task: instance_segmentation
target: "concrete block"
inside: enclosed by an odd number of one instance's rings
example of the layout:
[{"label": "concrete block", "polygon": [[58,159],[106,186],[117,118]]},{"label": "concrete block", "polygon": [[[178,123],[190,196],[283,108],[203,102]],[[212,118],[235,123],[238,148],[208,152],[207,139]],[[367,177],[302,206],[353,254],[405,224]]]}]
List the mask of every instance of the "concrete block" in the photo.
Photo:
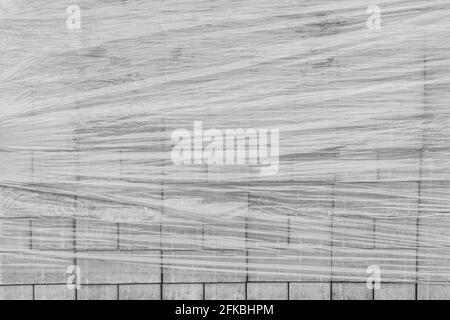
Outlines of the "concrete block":
[{"label": "concrete block", "polygon": [[380,289],[375,289],[374,294],[375,300],[415,300],[415,283],[380,283]]},{"label": "concrete block", "polygon": [[[263,185],[254,183],[249,186],[249,198],[247,226],[247,237],[249,241],[260,243],[260,246],[283,247],[289,242],[289,215],[290,211],[288,202],[282,209],[279,202],[279,197],[288,193],[283,191],[277,192],[269,196]],[[274,185],[274,190],[278,187],[282,188],[283,186]]]},{"label": "concrete block", "polygon": [[375,221],[375,246],[378,248],[411,248],[411,243],[415,243],[417,235],[418,202],[419,186],[418,182],[399,182],[391,183],[388,182],[380,184],[380,193],[386,192],[388,194],[381,197],[386,198],[386,213],[377,214]]},{"label": "concrete block", "polygon": [[289,217],[285,215],[274,212],[270,214],[266,212],[259,211],[251,207],[249,211],[249,217],[247,223],[247,239],[251,242],[257,242],[262,247],[266,246],[282,248],[288,244],[289,238]]},{"label": "concrete block", "polygon": [[85,218],[77,217],[76,224],[76,244],[77,250],[114,250],[118,248],[118,227],[117,223],[107,222],[97,219]]},{"label": "concrete block", "polygon": [[253,249],[248,252],[248,277],[249,281],[289,282],[302,281],[330,281],[331,277],[331,254],[330,250],[324,249],[294,249],[297,245],[293,245],[285,249],[274,249],[267,251]]},{"label": "concrete block", "polygon": [[33,249],[42,250],[73,250],[74,244],[75,222],[73,218],[49,217],[44,217],[42,218],[34,218],[31,220],[32,234],[32,243]]},{"label": "concrete block", "polygon": [[82,284],[108,284],[131,283],[157,283],[161,281],[160,256],[160,250],[154,251],[102,251],[80,252],[77,253],[79,268],[80,266]]},{"label": "concrete block", "polygon": [[374,234],[375,236],[374,219],[369,217],[353,215],[355,216],[334,216],[332,223],[333,228],[332,229],[333,248],[362,248],[369,249],[374,247],[375,243]]},{"label": "concrete block", "polygon": [[49,216],[58,216],[64,214],[72,214],[75,204],[74,197],[68,197],[59,195],[55,195],[47,193],[45,194],[28,191],[19,191],[12,189],[10,190],[3,190],[0,195],[2,202],[0,209],[4,210],[8,220],[24,218],[41,217],[43,213]]},{"label": "concrete block", "polygon": [[70,289],[65,285],[35,285],[35,299],[38,300],[75,300],[75,289]]},{"label": "concrete block", "polygon": [[418,243],[419,247],[424,248],[450,247],[450,209],[448,213],[436,213],[435,216],[420,217],[418,223]]},{"label": "concrete block", "polygon": [[365,211],[371,206],[368,203],[373,195],[368,195],[366,189],[368,184],[336,184],[334,191],[334,208],[332,220],[332,234],[333,248],[337,247],[348,248],[374,248],[374,221],[370,212]]},{"label": "concrete block", "polygon": [[0,251],[3,250],[7,251],[11,250],[30,249],[31,245],[30,235],[31,237],[30,220],[28,219],[19,219],[5,218],[0,220]]},{"label": "concrete block", "polygon": [[[420,151],[416,149],[402,149],[398,148],[394,149],[393,147],[378,151],[378,179],[382,181],[417,181],[420,173]],[[395,139],[395,135],[391,137]]]},{"label": "concrete block", "polygon": [[[333,184],[322,182],[294,182],[288,181],[284,182],[270,181],[273,193],[267,192],[267,181],[262,182],[253,182],[249,184],[249,206],[256,210],[268,213],[274,212],[283,213],[287,215],[308,214],[313,215],[322,214],[333,206],[333,201],[332,197],[333,191]],[[280,199],[282,199],[283,206],[281,209]]]},{"label": "concrete block", "polygon": [[[0,158],[0,174],[4,182],[5,181],[21,181],[24,183],[32,183],[33,181],[34,152],[6,152],[2,150]],[[14,133],[9,130],[10,134],[10,139],[14,139]]]},{"label": "concrete block", "polygon": [[357,216],[363,216],[372,218],[376,217],[381,218],[395,217],[400,218],[415,217],[417,212],[418,182],[382,182],[368,183],[336,183],[334,191],[334,215]]},{"label": "concrete block", "polygon": [[245,283],[219,283],[215,284],[205,284],[205,300],[245,300]]},{"label": "concrete block", "polygon": [[395,248],[404,249],[414,247],[417,240],[417,224],[418,222],[416,217],[402,218],[393,217],[391,218],[375,218],[375,248],[386,248],[391,249]]},{"label": "concrete block", "polygon": [[417,300],[450,300],[450,283],[419,283],[417,287]]},{"label": "concrete block", "polygon": [[163,300],[199,300],[203,299],[203,284],[163,284]]},{"label": "concrete block", "polygon": [[330,283],[289,283],[289,296],[290,300],[330,300]]},{"label": "concrete block", "polygon": [[288,283],[256,283],[249,282],[247,285],[247,300],[288,300]]},{"label": "concrete block", "polygon": [[156,221],[145,221],[133,223],[119,223],[119,248],[122,250],[159,250],[161,246],[161,227],[160,222],[155,220]]},{"label": "concrete block", "polygon": [[[289,184],[280,189],[280,194],[274,195],[278,198],[277,203],[277,210],[282,210],[289,213],[289,244],[299,244],[302,249],[310,249],[314,248],[321,249],[330,247],[331,243],[331,219],[333,211],[333,185],[319,182],[313,183],[308,183],[295,183]],[[280,206],[279,199],[284,203]]]},{"label": "concrete block", "polygon": [[332,283],[332,300],[372,300],[373,296],[373,290],[368,288],[366,283]]},{"label": "concrete block", "polygon": [[415,280],[416,274],[416,250],[412,249],[354,249],[350,248],[348,249],[333,250],[333,269],[332,277],[333,281],[358,282],[366,282],[369,276],[373,275],[373,271],[368,270],[368,268],[374,266],[380,269],[381,282],[402,282]]},{"label": "concrete block", "polygon": [[337,155],[335,164],[337,171],[335,176],[337,182],[352,182],[373,181],[377,180],[378,174],[377,176],[378,165],[376,152],[371,150],[343,150]]},{"label": "concrete block", "polygon": [[438,248],[425,248],[419,247],[418,252],[418,280],[422,282],[450,282],[450,248],[446,247]]},{"label": "concrete block", "polygon": [[[67,189],[74,191],[74,183],[79,175],[77,163],[77,161],[64,161],[68,155],[72,156],[75,154],[63,151],[74,148],[74,137],[70,134],[62,134],[54,137],[53,142],[47,141],[47,146],[50,147],[50,144],[56,144],[62,149],[58,152],[47,150],[49,151],[33,151],[33,173],[32,180],[34,184],[61,185],[66,191]],[[65,122],[58,122],[58,126],[70,132],[72,123]],[[69,120],[70,116],[65,119],[70,122],[74,120],[73,118]],[[42,145],[42,149],[47,148]]]},{"label": "concrete block", "polygon": [[65,251],[63,252],[48,252],[47,254],[37,251],[26,253],[0,253],[0,284],[55,284],[66,283],[66,271],[69,266],[74,264],[73,259],[73,253]]},{"label": "concrete block", "polygon": [[[280,156],[279,170],[278,175],[285,177],[291,181],[316,181],[334,183],[337,170],[336,165],[336,159],[337,151],[332,150],[328,152],[327,151],[315,153],[309,152],[305,153],[300,150],[297,154],[295,151],[293,145],[289,149],[290,154]],[[293,139],[292,132],[282,132],[280,134],[280,141],[288,141]],[[309,134],[311,134],[313,139],[317,139],[318,132],[311,131]]]},{"label": "concrete block", "polygon": [[[450,177],[448,173],[450,168],[448,161],[450,154],[450,149],[440,146],[435,149],[430,149],[422,151],[422,175],[421,184],[448,185],[448,181]],[[445,131],[448,131],[449,125],[445,123],[445,127],[441,127],[437,130],[432,130],[436,133],[440,132],[446,134]],[[445,200],[445,198],[440,197],[428,198],[429,201],[435,201],[440,199],[440,201]],[[429,147],[434,142],[428,138],[427,145]],[[440,117],[442,116],[442,112],[441,114],[437,114],[434,116]],[[428,134],[427,131],[424,133]],[[446,121],[450,123],[447,119]]]},{"label": "concrete block", "polygon": [[[234,217],[227,217],[223,215],[220,215],[215,219],[204,224],[204,235],[203,240],[205,249],[218,250],[216,249],[227,250],[243,250],[246,246],[246,220],[242,213],[240,216]],[[238,209],[232,214],[234,215]],[[221,206],[224,206],[223,202]]]},{"label": "concrete block", "polygon": [[[434,45],[430,42],[435,40],[433,37],[427,45],[432,51],[434,56],[428,55],[425,62],[427,83],[426,88],[426,106],[429,117],[425,123],[427,130],[424,130],[424,135],[428,148],[432,150],[439,150],[444,155],[438,160],[445,160],[436,165],[436,173],[435,178],[441,179],[444,178],[448,180],[448,173],[449,171],[447,142],[449,141],[449,130],[450,118],[447,113],[446,102],[450,98],[450,94],[446,88],[445,84],[440,81],[449,71],[448,65],[444,64],[435,64],[432,62],[435,56],[442,56],[445,54],[437,54],[438,50],[433,49],[439,44]],[[431,158],[438,158],[435,154]]]},{"label": "concrete block", "polygon": [[33,300],[33,287],[30,285],[23,286],[17,285],[13,285],[15,286],[0,286],[0,300]]},{"label": "concrete block", "polygon": [[450,181],[444,180],[432,180],[427,180],[420,182],[421,209],[421,217],[426,217],[432,214],[447,213],[449,212],[450,186]]},{"label": "concrete block", "polygon": [[163,278],[165,283],[190,282],[244,282],[246,279],[246,256],[244,251],[222,251],[205,250],[201,251],[165,251],[163,254],[164,273]]},{"label": "concrete block", "polygon": [[419,246],[424,248],[445,247],[450,247],[450,216],[450,181],[432,181],[421,181],[420,186],[420,198],[421,204],[420,208],[419,231],[418,240],[419,238]]},{"label": "concrete block", "polygon": [[[75,120],[79,123],[74,134],[76,141],[72,148],[79,148],[81,151],[72,156],[76,159],[77,170],[74,172],[77,179],[77,192],[84,194],[94,194],[102,196],[108,196],[117,191],[116,183],[117,185],[121,179],[120,166],[120,153],[115,151],[102,149],[92,148],[86,149],[86,146],[95,142],[85,136],[82,132],[101,132],[104,130],[98,121],[90,119],[87,117],[83,120],[79,117]],[[100,204],[100,201],[95,201],[80,199],[83,203],[91,205],[93,204],[102,206],[107,203]],[[100,189],[98,186],[98,181],[108,179],[109,183],[104,183]],[[115,130],[112,125],[110,129]],[[102,115],[98,114],[99,118]],[[106,116],[106,109],[104,115]]]},{"label": "concrete block", "polygon": [[[415,235],[414,225],[418,210],[417,200],[418,196],[418,182],[378,182],[376,183],[344,183],[336,184],[334,197],[335,203],[333,222],[333,234],[334,246],[340,247],[367,248],[380,247],[385,248],[396,247],[411,240]],[[404,222],[408,221],[408,226],[402,225],[400,221]]]},{"label": "concrete block", "polygon": [[163,233],[163,250],[201,250],[205,248],[222,249],[243,249],[245,245],[245,224],[244,220],[247,213],[247,198],[246,193],[238,192],[234,189],[223,184],[200,182],[192,182],[187,189],[172,185],[167,187],[168,191],[164,198],[164,215],[162,219]]},{"label": "concrete block", "polygon": [[193,221],[168,217],[163,217],[162,222],[162,248],[165,250],[199,250],[203,248],[203,223],[199,221]]},{"label": "concrete block", "polygon": [[[304,182],[291,182],[282,184],[274,182],[274,194],[267,195],[267,188],[264,184],[252,183],[249,197],[250,206],[247,231],[248,239],[247,245],[249,252],[249,281],[298,281],[306,277],[312,281],[329,275],[321,273],[321,267],[328,262],[317,258],[331,255],[322,249],[330,247],[331,235],[332,191],[332,185],[321,182],[310,183]],[[318,266],[319,271],[316,277],[311,277],[311,273],[301,268],[309,264]],[[287,252],[286,247],[293,251]]]},{"label": "concrete block", "polygon": [[161,284],[135,284],[133,285],[119,285],[119,300],[161,300]]},{"label": "concrete block", "polygon": [[80,290],[77,291],[77,300],[118,300],[118,285],[83,285]]},{"label": "concrete block", "polygon": [[300,248],[304,249],[311,248],[321,249],[326,248],[330,248],[331,244],[331,237],[332,233],[331,228],[331,220],[332,216],[325,214],[325,211],[320,213],[308,213],[304,215],[289,216],[289,244],[298,244]]}]

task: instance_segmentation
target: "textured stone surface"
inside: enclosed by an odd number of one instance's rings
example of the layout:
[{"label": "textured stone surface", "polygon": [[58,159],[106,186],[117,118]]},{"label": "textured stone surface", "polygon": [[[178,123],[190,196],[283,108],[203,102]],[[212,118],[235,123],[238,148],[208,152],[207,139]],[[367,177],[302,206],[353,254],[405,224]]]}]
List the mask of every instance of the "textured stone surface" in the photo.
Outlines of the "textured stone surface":
[{"label": "textured stone surface", "polygon": [[372,300],[373,296],[373,290],[368,289],[366,283],[332,283],[332,299],[335,300]]},{"label": "textured stone surface", "polygon": [[205,284],[205,300],[245,300],[245,294],[246,292],[245,283],[219,283],[215,284]]},{"label": "textured stone surface", "polygon": [[252,300],[287,300],[288,296],[288,283],[247,283],[247,299]]},{"label": "textured stone surface", "polygon": [[70,289],[65,285],[36,285],[34,289],[35,291],[35,300],[75,300],[75,289]]},{"label": "textured stone surface", "polygon": [[330,283],[290,283],[289,288],[289,296],[290,300],[330,300]]},{"label": "textured stone surface", "polygon": [[450,300],[450,284],[446,283],[429,283],[423,284],[419,283],[417,287],[417,299],[420,300]]},{"label": "textured stone surface", "polygon": [[407,283],[381,283],[380,289],[374,290],[374,294],[375,300],[415,300],[415,284]]},{"label": "textured stone surface", "polygon": [[163,300],[179,300],[183,299],[188,300],[199,300],[203,299],[203,284],[163,284]]},{"label": "textured stone surface", "polygon": [[161,284],[135,284],[133,285],[119,285],[119,300],[161,300]]},{"label": "textured stone surface", "polygon": [[160,257],[160,251],[96,251],[94,252],[86,252],[78,253],[78,264],[80,268],[82,283],[91,284],[107,284],[130,283],[159,283],[161,280]]},{"label": "textured stone surface", "polygon": [[81,289],[77,291],[77,300],[118,300],[118,285],[83,285]]},{"label": "textured stone surface", "polygon": [[33,298],[33,288],[31,285],[25,286],[17,285],[13,285],[15,286],[0,286],[0,300],[32,300]]}]

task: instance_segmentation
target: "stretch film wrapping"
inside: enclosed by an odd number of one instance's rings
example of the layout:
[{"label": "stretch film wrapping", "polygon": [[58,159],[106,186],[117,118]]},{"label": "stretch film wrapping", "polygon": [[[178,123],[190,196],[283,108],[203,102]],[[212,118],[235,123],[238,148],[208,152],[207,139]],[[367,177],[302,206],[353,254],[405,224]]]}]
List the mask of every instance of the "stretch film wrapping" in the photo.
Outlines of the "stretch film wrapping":
[{"label": "stretch film wrapping", "polygon": [[[318,1],[309,0],[179,1],[109,0],[1,0],[0,13],[0,285],[23,284],[65,284],[69,266],[79,267],[83,284],[107,284],[213,282],[366,282],[368,269],[379,268],[382,282],[428,283],[450,280],[450,169],[449,54],[450,2],[438,0]],[[268,163],[237,162],[211,163],[206,160],[206,141],[190,141],[187,162],[178,161],[176,133],[223,132],[224,157],[228,151],[224,134],[231,129],[256,130],[259,140],[267,131],[268,148],[256,147],[259,155],[269,150]],[[253,150],[246,144],[246,156]]]}]

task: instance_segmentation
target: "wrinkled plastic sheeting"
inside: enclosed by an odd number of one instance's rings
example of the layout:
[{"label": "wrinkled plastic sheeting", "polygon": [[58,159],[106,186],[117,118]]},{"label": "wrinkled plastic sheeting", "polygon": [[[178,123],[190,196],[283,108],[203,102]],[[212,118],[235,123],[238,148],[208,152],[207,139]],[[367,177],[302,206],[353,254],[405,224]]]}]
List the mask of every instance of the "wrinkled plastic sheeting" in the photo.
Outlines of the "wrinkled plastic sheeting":
[{"label": "wrinkled plastic sheeting", "polygon": [[[249,273],[257,279],[273,276],[289,279],[327,279],[331,274],[346,280],[358,279],[370,264],[380,265],[384,279],[410,281],[448,276],[450,209],[449,122],[449,44],[448,37],[450,4],[446,1],[376,1],[381,10],[381,28],[373,30],[367,27],[369,1],[97,1],[37,1],[2,1],[0,7],[0,28],[3,44],[0,59],[0,240],[3,266],[10,267],[24,279],[36,270],[59,270],[59,266],[85,258],[195,270],[203,274],[222,272],[233,274]],[[279,171],[272,176],[262,176],[260,167],[249,165],[176,165],[171,159],[173,131],[180,128],[193,131],[194,121],[201,121],[204,128],[273,128],[279,130]],[[66,27],[67,7],[74,4],[81,8],[81,29],[72,31]],[[157,250],[149,254],[128,254],[135,249]],[[424,262],[424,268],[417,268],[418,261]],[[109,254],[95,252],[114,249]]]}]

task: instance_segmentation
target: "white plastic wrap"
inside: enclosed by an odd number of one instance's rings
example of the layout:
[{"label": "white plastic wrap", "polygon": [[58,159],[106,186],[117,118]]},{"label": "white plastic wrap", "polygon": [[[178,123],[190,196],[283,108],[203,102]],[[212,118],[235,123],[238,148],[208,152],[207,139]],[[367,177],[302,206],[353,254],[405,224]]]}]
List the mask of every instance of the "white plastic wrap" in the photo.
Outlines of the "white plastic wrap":
[{"label": "white plastic wrap", "polygon": [[[425,283],[450,280],[449,48],[450,2],[441,0],[369,1],[258,0],[232,1],[139,1],[1,0],[0,5],[0,211],[0,284],[65,284],[67,266],[79,265],[85,284],[122,283],[291,281],[336,282],[366,282],[368,267],[379,266],[383,282]],[[263,164],[209,164],[201,157],[198,163],[173,163],[174,133],[183,128],[193,134],[195,123],[225,133],[227,129],[277,130],[279,137],[278,151],[272,144],[270,161],[279,168],[267,176],[262,173]],[[75,11],[66,9],[74,5],[79,7],[79,27],[71,20]],[[372,18],[379,8],[379,20]]]}]

